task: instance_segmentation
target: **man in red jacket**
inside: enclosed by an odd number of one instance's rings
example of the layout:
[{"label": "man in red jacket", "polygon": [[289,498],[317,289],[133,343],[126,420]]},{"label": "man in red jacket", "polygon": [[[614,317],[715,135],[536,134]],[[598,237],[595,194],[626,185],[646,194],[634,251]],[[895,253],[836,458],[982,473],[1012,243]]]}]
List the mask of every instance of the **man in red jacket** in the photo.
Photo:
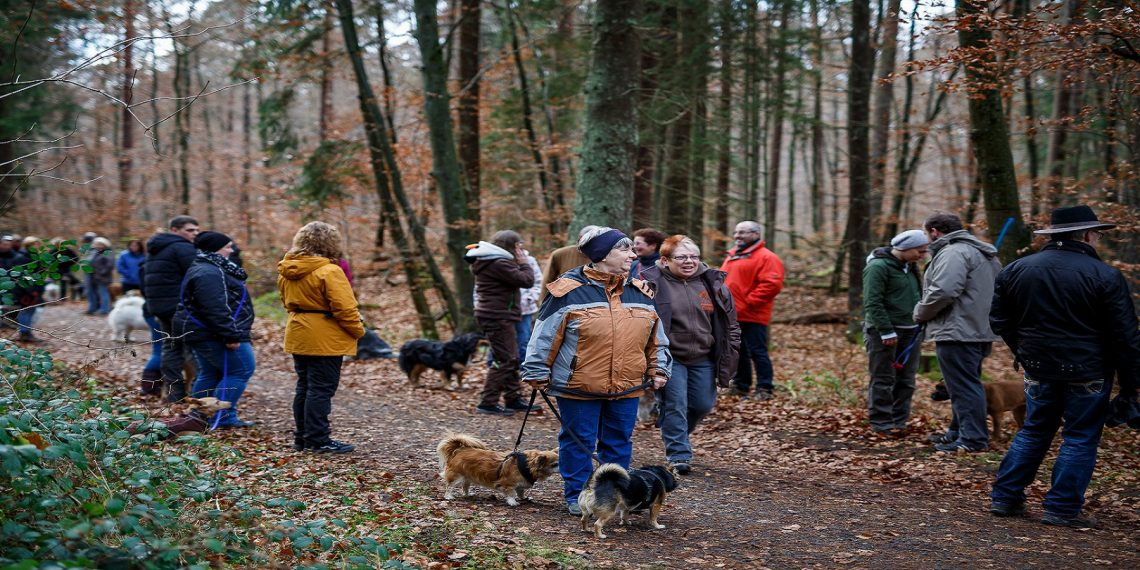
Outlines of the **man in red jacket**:
[{"label": "man in red jacket", "polygon": [[768,330],[775,298],[782,289],[784,276],[783,263],[773,252],[766,248],[761,236],[761,227],[756,221],[743,221],[736,225],[733,236],[736,247],[730,251],[720,269],[728,274],[725,283],[731,292],[735,302],[741,333],[740,361],[730,394],[747,397],[752,381],[752,369],[756,370],[756,384],[754,398],[762,400],[772,399],[773,393],[773,369],[768,353]]}]

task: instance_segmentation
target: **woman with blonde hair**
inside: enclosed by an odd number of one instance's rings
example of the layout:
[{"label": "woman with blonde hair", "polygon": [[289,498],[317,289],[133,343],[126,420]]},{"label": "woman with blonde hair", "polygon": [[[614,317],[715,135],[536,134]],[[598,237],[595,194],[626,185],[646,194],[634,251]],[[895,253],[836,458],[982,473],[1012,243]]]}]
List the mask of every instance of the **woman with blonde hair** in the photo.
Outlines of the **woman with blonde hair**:
[{"label": "woman with blonde hair", "polygon": [[331,401],[339,385],[343,357],[356,355],[357,340],[365,333],[354,294],[345,273],[337,263],[342,256],[340,232],[331,224],[315,221],[304,225],[294,236],[292,247],[278,265],[278,287],[283,305],[289,313],[284,342],[284,350],[293,356],[295,370],[298,376],[293,405],[295,424],[293,449],[323,453],[347,453],[355,450],[353,445],[333,440],[328,418],[331,411]]}]

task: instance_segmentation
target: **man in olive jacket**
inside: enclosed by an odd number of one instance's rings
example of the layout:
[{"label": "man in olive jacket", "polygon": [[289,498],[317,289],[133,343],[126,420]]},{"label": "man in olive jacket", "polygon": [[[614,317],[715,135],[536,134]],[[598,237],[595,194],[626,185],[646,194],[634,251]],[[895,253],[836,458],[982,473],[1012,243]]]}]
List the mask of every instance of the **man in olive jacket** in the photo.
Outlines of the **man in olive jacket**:
[{"label": "man in olive jacket", "polygon": [[1113,374],[1119,375],[1122,393],[1135,393],[1140,365],[1140,332],[1128,284],[1121,272],[1103,263],[1095,251],[1102,231],[1116,226],[1099,222],[1088,205],[1053,210],[1051,227],[1035,232],[1052,238],[1039,253],[1015,261],[998,276],[989,318],[995,332],[1002,336],[1025,371],[1026,417],[999,468],[992,490],[991,513],[998,516],[1018,516],[1025,513],[1025,487],[1032,482],[1060,427],[1063,439],[1053,470],[1050,488],[1044,499],[1044,524],[1074,527],[1095,527],[1096,520],[1081,514],[1085,492],[1092,476],[1102,429],[1108,416]]},{"label": "man in olive jacket", "polygon": [[944,452],[981,452],[988,448],[985,395],[981,380],[982,363],[998,337],[991,331],[988,317],[993,295],[994,281],[1001,267],[996,248],[978,239],[965,230],[959,216],[947,213],[936,213],[924,221],[924,229],[932,242],[929,247],[932,257],[925,273],[923,295],[913,313],[914,321],[926,326],[926,339],[936,341],[936,351],[944,382],[951,397],[953,418],[948,432],[931,437],[936,450]]},{"label": "man in olive jacket", "polygon": [[[912,311],[920,299],[922,288],[917,263],[928,252],[928,238],[922,230],[908,230],[894,237],[890,246],[873,250],[863,271],[864,321],[864,342],[868,355],[870,380],[868,392],[868,419],[873,432],[888,435],[905,429],[908,422],[918,362],[917,347],[921,342],[921,329],[913,320]],[[912,351],[906,357],[906,362],[895,368],[905,351]]]}]

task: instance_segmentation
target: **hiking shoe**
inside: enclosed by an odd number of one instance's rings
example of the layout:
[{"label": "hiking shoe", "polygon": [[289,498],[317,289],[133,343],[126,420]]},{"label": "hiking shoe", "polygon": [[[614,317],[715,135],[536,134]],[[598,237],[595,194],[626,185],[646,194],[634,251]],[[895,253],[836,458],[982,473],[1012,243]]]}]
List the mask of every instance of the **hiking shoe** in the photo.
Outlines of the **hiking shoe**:
[{"label": "hiking shoe", "polygon": [[774,397],[773,391],[770,389],[757,389],[753,397],[755,400],[765,401],[773,399]]},{"label": "hiking shoe", "polygon": [[1008,503],[992,501],[989,511],[992,515],[1000,517],[1020,517],[1026,515],[1026,507],[1024,502],[1014,503]]},{"label": "hiking shoe", "polygon": [[303,441],[299,440],[295,440],[291,447],[295,451],[303,451],[307,449],[306,445]]},{"label": "hiking shoe", "polygon": [[525,402],[521,398],[513,401],[506,403],[503,407],[508,410],[515,411],[520,411],[524,412],[530,410],[532,411],[538,407],[536,406],[532,406]]},{"label": "hiking shoe", "polygon": [[575,503],[567,503],[567,509],[570,514],[576,516],[582,516],[582,510],[578,503],[574,502]]},{"label": "hiking shoe", "polygon": [[25,332],[23,333],[19,333],[17,341],[19,342],[34,343],[39,343],[43,340],[35,336],[30,332]]},{"label": "hiking shoe", "polygon": [[952,443],[957,440],[956,434],[952,435],[947,432],[937,433],[928,436],[928,442],[935,444],[943,444]]},{"label": "hiking shoe", "polygon": [[1081,529],[1087,528],[1098,529],[1098,521],[1092,516],[1078,514],[1072,517],[1065,517],[1046,512],[1042,518],[1042,522],[1047,525],[1056,526],[1062,526]]},{"label": "hiking shoe", "polygon": [[977,453],[985,451],[987,450],[984,448],[972,448],[964,444],[953,442],[949,443],[935,445],[934,447],[936,451],[946,453]]},{"label": "hiking shoe", "polygon": [[248,428],[253,427],[257,423],[254,421],[247,421],[238,419],[232,422],[218,425],[216,429],[233,429]]},{"label": "hiking shoe", "polygon": [[479,405],[476,409],[477,413],[492,415],[509,416],[514,414],[515,410],[496,405],[489,406]]},{"label": "hiking shoe", "polygon": [[310,446],[305,449],[317,453],[328,453],[339,454],[348,453],[354,451],[355,447],[350,444],[333,440],[331,440],[323,445],[315,446]]},{"label": "hiking shoe", "polygon": [[742,389],[736,386],[734,386],[725,392],[727,396],[734,396],[739,397],[742,399],[748,399],[749,395],[747,389]]},{"label": "hiking shoe", "polygon": [[691,470],[691,465],[687,462],[672,462],[671,466],[676,473],[680,475],[688,475]]}]

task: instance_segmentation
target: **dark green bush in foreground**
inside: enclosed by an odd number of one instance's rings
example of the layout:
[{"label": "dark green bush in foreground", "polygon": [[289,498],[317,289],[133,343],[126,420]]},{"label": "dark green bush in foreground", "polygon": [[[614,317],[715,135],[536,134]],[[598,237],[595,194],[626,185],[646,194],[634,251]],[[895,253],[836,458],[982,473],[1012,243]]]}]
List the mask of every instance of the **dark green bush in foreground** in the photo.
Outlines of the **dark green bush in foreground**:
[{"label": "dark green bush in foreground", "polygon": [[[268,521],[262,511],[293,513],[305,507],[300,501],[252,496],[200,468],[197,453],[224,453],[204,437],[184,438],[175,445],[160,443],[160,430],[150,427],[140,412],[120,410],[108,396],[95,391],[95,383],[74,372],[53,370],[52,358],[45,351],[31,352],[6,341],[0,343],[0,568],[49,568],[58,567],[149,568],[232,566],[256,567],[271,563],[294,565],[303,560],[325,560],[334,567],[402,566],[388,557],[395,546],[352,535],[343,521]],[[287,551],[295,558],[281,560],[271,553]]]}]

